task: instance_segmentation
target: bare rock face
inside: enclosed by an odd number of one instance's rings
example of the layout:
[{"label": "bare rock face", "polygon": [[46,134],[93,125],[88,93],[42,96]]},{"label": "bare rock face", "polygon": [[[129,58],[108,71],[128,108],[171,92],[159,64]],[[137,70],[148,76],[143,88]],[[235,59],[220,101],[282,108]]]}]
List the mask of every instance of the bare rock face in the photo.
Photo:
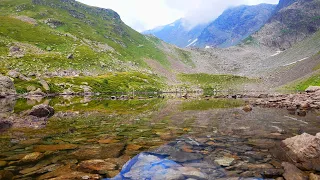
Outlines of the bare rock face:
[{"label": "bare rock face", "polygon": [[0,96],[2,96],[15,95],[16,93],[16,92],[13,81],[9,78],[10,77],[0,75]]},{"label": "bare rock face", "polygon": [[299,42],[318,31],[320,27],[320,19],[318,18],[320,14],[320,5],[317,0],[281,0],[274,14],[264,26],[263,28],[253,35],[253,37],[265,46],[277,48],[281,50],[287,49],[297,42]]},{"label": "bare rock face", "polygon": [[60,21],[55,19],[50,18],[46,20],[43,22],[52,28],[54,28],[54,29],[58,27],[63,25],[64,23]]},{"label": "bare rock face", "polygon": [[47,105],[41,104],[40,105],[34,106],[29,114],[30,115],[35,116],[40,118],[45,117],[49,118],[50,117],[54,115],[54,111],[53,107]]},{"label": "bare rock face", "polygon": [[281,145],[284,149],[289,159],[291,159],[294,164],[298,167],[307,170],[313,170],[320,171],[320,133],[319,133],[315,136],[309,135],[311,134],[304,133],[304,134],[290,138],[286,139],[287,140],[282,141]]}]

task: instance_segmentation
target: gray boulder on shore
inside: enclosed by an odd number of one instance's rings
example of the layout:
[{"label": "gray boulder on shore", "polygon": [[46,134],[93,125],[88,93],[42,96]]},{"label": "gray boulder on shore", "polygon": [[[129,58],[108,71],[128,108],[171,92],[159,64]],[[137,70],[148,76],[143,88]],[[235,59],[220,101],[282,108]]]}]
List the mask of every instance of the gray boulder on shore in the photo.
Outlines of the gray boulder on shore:
[{"label": "gray boulder on shore", "polygon": [[9,78],[10,77],[0,75],[0,96],[4,97],[7,96],[12,95],[16,95],[16,92],[13,81]]}]

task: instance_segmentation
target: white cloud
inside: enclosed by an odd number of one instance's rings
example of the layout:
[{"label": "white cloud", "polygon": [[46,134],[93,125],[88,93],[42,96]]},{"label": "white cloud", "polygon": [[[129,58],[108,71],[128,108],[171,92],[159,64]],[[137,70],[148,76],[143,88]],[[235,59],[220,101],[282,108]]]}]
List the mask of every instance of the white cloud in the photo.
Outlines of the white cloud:
[{"label": "white cloud", "polygon": [[144,30],[151,29],[157,26],[169,24],[182,17],[185,17],[188,21],[187,23],[190,27],[200,23],[204,23],[209,21],[219,16],[223,11],[229,7],[244,4],[251,5],[263,3],[270,3],[274,4],[278,3],[278,0],[102,0],[77,0],[83,3],[95,6],[112,9],[119,13],[123,21],[130,26],[138,31],[142,31]]},{"label": "white cloud", "polygon": [[121,16],[121,18],[125,23],[138,31],[141,31],[153,28],[160,25],[168,24],[178,19],[184,15],[181,11],[168,7],[164,0],[102,0],[77,0],[83,3],[94,6],[113,9],[115,11]]},{"label": "white cloud", "polygon": [[242,5],[254,5],[262,3],[278,4],[278,0],[196,0],[198,1],[192,0],[165,0],[168,6],[175,9],[179,9],[181,11],[185,12],[185,16],[184,16],[187,21],[185,24],[192,27],[198,24],[207,23],[218,17],[218,16],[222,14],[222,12],[228,8],[235,6]]}]

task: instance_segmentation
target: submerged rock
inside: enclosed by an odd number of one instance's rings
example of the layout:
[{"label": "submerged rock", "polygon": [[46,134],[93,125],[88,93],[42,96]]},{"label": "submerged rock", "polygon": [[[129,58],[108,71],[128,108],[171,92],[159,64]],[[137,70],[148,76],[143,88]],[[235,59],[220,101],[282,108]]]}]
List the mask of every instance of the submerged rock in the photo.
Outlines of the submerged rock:
[{"label": "submerged rock", "polygon": [[76,159],[81,160],[98,159],[117,158],[120,156],[122,151],[124,150],[125,144],[121,143],[116,143],[114,144],[110,144],[97,146],[86,146],[72,153],[72,154]]},{"label": "submerged rock", "polygon": [[79,146],[72,144],[59,144],[55,145],[40,145],[34,146],[34,151],[39,152],[53,151],[68,150],[76,149]]},{"label": "submerged rock", "polygon": [[96,160],[91,160],[83,161],[79,164],[77,169],[80,171],[89,173],[106,174],[110,171],[116,170],[117,165],[113,164],[114,163],[107,162],[103,160],[95,159]]},{"label": "submerged rock", "polygon": [[101,176],[97,174],[88,174],[83,172],[79,172],[75,171],[75,172],[68,173],[51,179],[49,180],[100,180],[101,178]]},{"label": "submerged rock", "polygon": [[307,170],[313,170],[320,171],[320,133],[319,133],[315,136],[306,133],[302,133],[304,134],[283,140],[281,145],[284,149],[286,151],[286,155],[291,159],[296,166]]},{"label": "submerged rock", "polygon": [[0,161],[0,167],[3,167],[7,165],[7,162],[5,161]]},{"label": "submerged rock", "polygon": [[141,153],[125,164],[120,173],[115,177],[109,180],[115,180],[130,179],[134,180],[145,179],[152,179],[156,180],[169,179],[197,179],[201,180],[204,179],[208,179],[208,175],[202,172],[195,168],[189,167],[185,167],[179,164],[172,160],[166,159],[166,156],[150,153]]},{"label": "submerged rock", "polygon": [[23,157],[20,161],[22,163],[28,163],[37,161],[44,157],[44,156],[43,154],[38,152],[34,152],[34,153],[27,154],[27,155]]},{"label": "submerged rock", "polygon": [[12,172],[5,170],[0,170],[0,179],[3,180],[12,180],[14,176]]},{"label": "submerged rock", "polygon": [[231,166],[231,165],[235,159],[234,158],[224,157],[222,158],[217,159],[213,162],[216,162],[218,165],[226,167]]},{"label": "submerged rock", "polygon": [[48,105],[40,104],[41,105],[34,106],[29,114],[30,115],[35,116],[40,118],[45,117],[47,117],[48,118],[53,116],[54,115],[54,111],[53,107],[52,107]]}]

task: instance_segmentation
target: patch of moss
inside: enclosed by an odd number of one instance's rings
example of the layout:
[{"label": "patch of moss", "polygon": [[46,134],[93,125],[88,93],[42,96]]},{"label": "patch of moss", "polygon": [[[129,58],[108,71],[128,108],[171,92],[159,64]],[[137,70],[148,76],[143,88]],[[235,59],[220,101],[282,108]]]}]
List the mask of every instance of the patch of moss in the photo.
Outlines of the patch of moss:
[{"label": "patch of moss", "polygon": [[320,74],[316,74],[318,75],[314,75],[306,79],[301,80],[297,82],[295,82],[284,87],[284,89],[300,91],[305,91],[305,89],[306,89],[310,86],[320,86]]}]

